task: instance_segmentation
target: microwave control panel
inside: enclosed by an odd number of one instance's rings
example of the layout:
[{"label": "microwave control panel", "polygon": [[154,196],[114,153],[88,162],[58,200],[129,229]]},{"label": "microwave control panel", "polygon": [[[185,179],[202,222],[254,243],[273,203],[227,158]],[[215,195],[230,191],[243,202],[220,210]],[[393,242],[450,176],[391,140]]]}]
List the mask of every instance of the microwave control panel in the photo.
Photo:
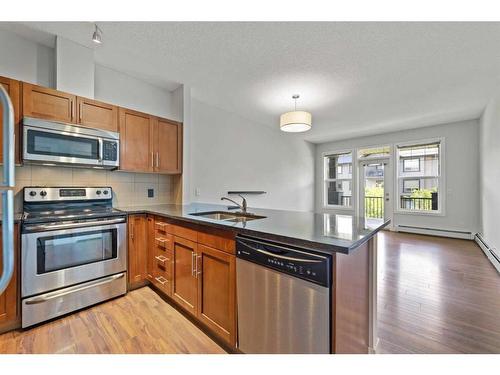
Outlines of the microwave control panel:
[{"label": "microwave control panel", "polygon": [[118,144],[116,141],[112,141],[104,140],[103,143],[103,160],[106,161],[117,161],[118,159]]}]

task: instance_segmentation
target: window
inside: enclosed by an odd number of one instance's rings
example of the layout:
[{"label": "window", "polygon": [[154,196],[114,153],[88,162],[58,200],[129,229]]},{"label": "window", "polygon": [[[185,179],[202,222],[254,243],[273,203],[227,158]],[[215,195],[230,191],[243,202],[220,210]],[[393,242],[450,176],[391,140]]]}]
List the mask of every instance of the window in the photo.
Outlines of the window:
[{"label": "window", "polygon": [[410,193],[414,190],[419,190],[420,188],[420,180],[418,179],[406,179],[408,180],[403,180],[403,191],[406,193]]},{"label": "window", "polygon": [[406,211],[423,211],[436,212],[440,211],[441,201],[439,195],[440,191],[441,173],[440,168],[441,146],[441,142],[435,142],[431,143],[410,145],[402,145],[397,147],[397,177],[398,181],[399,209]]},{"label": "window", "polygon": [[420,158],[412,158],[410,159],[403,159],[403,171],[406,172],[419,172],[420,170]]},{"label": "window", "polygon": [[324,157],[325,168],[324,173],[325,205],[329,206],[350,207],[352,206],[352,152],[343,153],[328,155]]}]

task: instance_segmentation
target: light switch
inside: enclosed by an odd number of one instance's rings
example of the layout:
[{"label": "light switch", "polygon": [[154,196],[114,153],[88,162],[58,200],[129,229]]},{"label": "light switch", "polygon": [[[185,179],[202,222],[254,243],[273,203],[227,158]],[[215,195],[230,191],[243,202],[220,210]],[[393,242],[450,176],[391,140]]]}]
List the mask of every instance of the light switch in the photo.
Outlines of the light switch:
[{"label": "light switch", "polygon": [[195,188],[195,196],[200,196],[201,192],[201,189],[199,188]]}]

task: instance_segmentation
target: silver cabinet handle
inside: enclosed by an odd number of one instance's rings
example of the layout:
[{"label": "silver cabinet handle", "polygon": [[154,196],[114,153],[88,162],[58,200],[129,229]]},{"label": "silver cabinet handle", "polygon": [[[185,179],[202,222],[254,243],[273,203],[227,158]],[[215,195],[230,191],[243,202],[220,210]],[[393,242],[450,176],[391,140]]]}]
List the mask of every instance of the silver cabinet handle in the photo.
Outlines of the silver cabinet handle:
[{"label": "silver cabinet handle", "polygon": [[158,169],[159,165],[159,152],[156,152],[156,166]]},{"label": "silver cabinet handle", "polygon": [[119,274],[113,275],[100,280],[93,281],[85,284],[81,286],[75,286],[67,288],[61,291],[50,292],[27,300],[24,302],[28,305],[43,303],[55,298],[61,297],[65,295],[81,291],[101,285],[109,283],[124,277],[124,272]]},{"label": "silver cabinet handle", "polygon": [[193,259],[195,255],[194,251],[192,254],[191,261],[192,265],[191,263],[192,268],[191,266],[192,270],[191,268],[192,274],[192,276],[195,276],[194,271],[195,273],[194,268],[194,259]]},{"label": "silver cabinet handle", "polygon": [[0,295],[4,292],[11,280],[14,270],[14,205],[13,201],[14,197],[13,189],[15,185],[14,150],[14,112],[12,103],[8,94],[4,87],[0,83],[0,104],[3,109],[2,121],[3,125],[3,184],[0,186],[2,197],[3,210],[2,215],[2,244],[3,248],[2,263],[2,268],[0,276]]},{"label": "silver cabinet handle", "polygon": [[164,256],[160,255],[161,256],[155,256],[155,260],[156,259],[161,262],[163,263],[167,260],[169,259]]},{"label": "silver cabinet handle", "polygon": [[198,263],[199,260],[201,263],[201,255],[199,255],[198,257],[197,255],[196,265],[197,277],[201,275],[202,273],[202,269],[201,265],[199,268]]},{"label": "silver cabinet handle", "polygon": [[160,284],[165,285],[168,281],[168,280],[161,276],[157,277],[154,279],[160,283]]},{"label": "silver cabinet handle", "polygon": [[84,104],[80,102],[79,111],[79,120],[81,124],[82,119],[83,105]]},{"label": "silver cabinet handle", "polygon": [[154,168],[154,152],[151,152],[151,167]]},{"label": "silver cabinet handle", "polygon": [[71,112],[71,120],[74,120],[74,105],[73,100],[70,100]]}]

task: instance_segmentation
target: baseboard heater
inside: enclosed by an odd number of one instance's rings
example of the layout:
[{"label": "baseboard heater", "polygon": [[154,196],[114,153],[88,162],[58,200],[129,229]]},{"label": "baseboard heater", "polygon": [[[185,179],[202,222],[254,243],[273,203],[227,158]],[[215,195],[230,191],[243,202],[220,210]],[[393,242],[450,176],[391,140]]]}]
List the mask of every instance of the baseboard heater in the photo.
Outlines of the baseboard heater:
[{"label": "baseboard heater", "polygon": [[420,227],[401,225],[396,225],[396,231],[401,232],[405,232],[412,233],[429,235],[455,238],[473,240],[474,238],[474,233],[465,231],[449,230],[432,228]]},{"label": "baseboard heater", "polygon": [[495,253],[494,249],[489,246],[484,239],[480,233],[475,234],[475,241],[485,254],[491,262],[498,272],[500,272],[500,256]]}]

